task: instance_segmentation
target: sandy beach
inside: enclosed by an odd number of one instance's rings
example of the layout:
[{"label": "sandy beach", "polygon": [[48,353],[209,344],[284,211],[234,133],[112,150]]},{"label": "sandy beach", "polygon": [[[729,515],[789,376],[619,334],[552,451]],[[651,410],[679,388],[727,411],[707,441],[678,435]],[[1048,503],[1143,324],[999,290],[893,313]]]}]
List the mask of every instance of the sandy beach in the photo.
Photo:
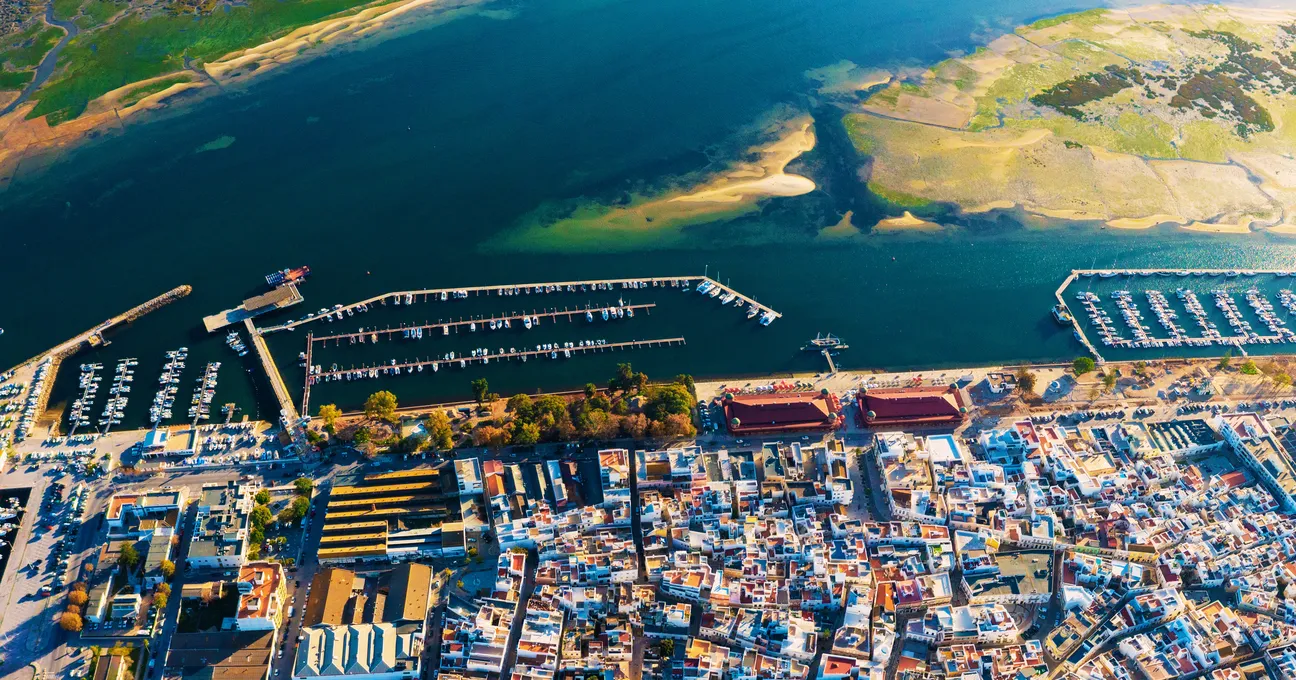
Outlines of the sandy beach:
[{"label": "sandy beach", "polygon": [[1112,228],[1134,230],[1143,230],[1151,228],[1159,224],[1172,223],[1183,225],[1189,221],[1179,215],[1155,214],[1144,217],[1134,218],[1120,218],[1109,220],[1104,224]]}]

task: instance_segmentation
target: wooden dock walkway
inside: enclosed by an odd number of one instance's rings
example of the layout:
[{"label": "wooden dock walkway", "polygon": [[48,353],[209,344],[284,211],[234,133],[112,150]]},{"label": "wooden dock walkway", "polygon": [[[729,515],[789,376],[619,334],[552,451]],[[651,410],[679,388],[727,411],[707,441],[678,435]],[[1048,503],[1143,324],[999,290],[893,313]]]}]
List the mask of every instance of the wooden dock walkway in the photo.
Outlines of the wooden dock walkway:
[{"label": "wooden dock walkway", "polygon": [[312,382],[310,378],[310,370],[312,359],[314,342],[312,333],[308,332],[304,361],[305,365],[305,375],[301,409],[301,414],[306,417],[309,417],[310,389]]},{"label": "wooden dock walkway", "polygon": [[250,336],[253,348],[268,378],[281,409],[281,420],[286,420],[285,427],[290,430],[295,428],[301,417],[291,397],[269,349],[251,318],[244,318],[243,323]]},{"label": "wooden dock walkway", "polygon": [[450,359],[441,358],[372,366],[325,371],[308,376],[307,384],[312,385],[330,378],[344,379],[347,374],[365,374],[361,379],[372,377],[372,373],[376,371],[378,377],[393,376],[398,373],[408,374],[422,367],[445,367],[464,366],[478,363],[485,364],[491,361],[509,361],[515,359],[525,360],[530,357],[548,357],[552,360],[554,353],[559,360],[565,358],[565,352],[576,354],[598,353],[632,349],[681,345],[686,344],[683,337],[640,340],[563,348],[536,350],[525,350],[485,356],[467,356]]},{"label": "wooden dock walkway", "polygon": [[376,304],[412,304],[424,302],[440,301],[444,293],[447,303],[467,296],[496,295],[502,297],[518,297],[556,293],[593,292],[619,290],[647,290],[657,288],[665,288],[678,291],[682,288],[695,288],[708,281],[722,292],[717,297],[732,293],[739,307],[755,306],[759,314],[768,314],[771,321],[782,316],[779,312],[709,277],[708,276],[688,276],[610,279],[550,282],[402,291],[384,293],[346,305],[308,315],[302,319],[260,329],[263,334],[287,330],[331,316],[344,320],[346,312]]},{"label": "wooden dock walkway", "polygon": [[[517,324],[518,328],[524,328],[524,319],[557,319],[565,316],[570,323],[574,317],[584,317],[587,311],[592,314],[595,322],[602,321],[601,310],[646,311],[656,307],[656,303],[615,306],[613,307],[568,309],[540,312],[507,314],[501,316],[445,322],[429,323],[411,326],[365,329],[356,332],[321,336],[316,337],[312,335],[310,342],[326,342],[332,340],[340,345],[342,340],[357,340],[361,343],[376,342],[379,336],[403,334],[407,331],[435,331],[446,334],[442,329],[456,333],[462,328],[471,328],[474,323],[480,331],[490,331],[489,323],[493,321],[501,325],[497,330],[502,330],[502,323],[506,320],[511,324]],[[434,333],[426,339],[431,339],[438,336]]]},{"label": "wooden dock walkway", "polygon": [[[1100,365],[1106,361],[1085,334],[1080,316],[1073,311],[1068,311],[1071,317],[1073,329],[1077,338]],[[1055,292],[1055,297],[1063,309],[1071,310],[1064,300],[1064,292],[1081,274],[1081,270],[1073,270]]]}]

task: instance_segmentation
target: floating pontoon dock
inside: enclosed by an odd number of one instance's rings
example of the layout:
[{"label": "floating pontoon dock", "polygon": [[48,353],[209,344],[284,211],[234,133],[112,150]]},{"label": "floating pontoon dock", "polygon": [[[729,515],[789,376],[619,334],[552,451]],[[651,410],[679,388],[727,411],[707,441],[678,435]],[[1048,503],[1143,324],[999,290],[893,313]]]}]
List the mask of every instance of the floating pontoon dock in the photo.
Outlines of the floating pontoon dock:
[{"label": "floating pontoon dock", "polygon": [[457,297],[491,295],[514,297],[552,293],[581,292],[573,289],[607,286],[609,290],[615,289],[634,290],[645,288],[674,288],[691,287],[708,281],[725,295],[732,294],[739,305],[754,306],[759,314],[768,314],[771,320],[781,318],[781,314],[749,297],[707,276],[684,276],[552,282],[403,291],[385,293],[352,303],[314,313],[298,320],[260,329],[263,334],[292,329],[305,324],[332,316],[344,315],[359,309],[365,309],[374,304],[403,304],[405,299],[415,303],[440,301],[443,294],[447,295],[447,302],[453,302]]},{"label": "floating pontoon dock", "polygon": [[[473,319],[433,323],[410,326],[364,329],[356,332],[322,336],[312,336],[312,342],[336,341],[340,345],[342,340],[349,340],[361,342],[376,341],[380,337],[416,331],[435,331],[439,333],[455,332],[475,324],[483,331],[489,330],[489,323],[493,321],[501,325],[494,330],[501,330],[504,321],[509,321],[510,329],[515,322],[521,328],[526,319],[557,319],[565,317],[569,322],[578,317],[582,317],[588,312],[595,316],[596,321],[601,321],[600,312],[605,309],[612,311],[617,309],[635,311],[645,311],[656,307],[656,303],[556,310],[525,313],[517,313]],[[437,337],[435,332],[429,338]]]}]

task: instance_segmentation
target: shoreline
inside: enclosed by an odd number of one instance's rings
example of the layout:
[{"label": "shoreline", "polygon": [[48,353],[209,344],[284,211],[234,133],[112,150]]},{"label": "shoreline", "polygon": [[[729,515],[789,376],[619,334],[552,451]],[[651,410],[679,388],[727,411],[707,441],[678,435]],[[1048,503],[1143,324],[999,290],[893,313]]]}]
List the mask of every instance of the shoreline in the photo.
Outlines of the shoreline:
[{"label": "shoreline", "polygon": [[[1219,25],[1224,37],[1236,22],[1247,22],[1259,54],[1282,53],[1285,23],[1296,17],[1296,10],[1265,11],[1230,5],[1167,5],[1154,0],[1143,6],[1058,15],[1057,20],[1008,28],[973,52],[927,65],[921,74],[895,79],[860,102],[838,96],[845,126],[857,150],[872,162],[867,185],[884,198],[891,195],[915,199],[891,206],[897,211],[917,205],[917,200],[940,203],[964,216],[1016,209],[1029,216],[1072,222],[1093,222],[1116,229],[1141,230],[1172,224],[1179,230],[1208,234],[1296,233],[1296,225],[1283,224],[1296,199],[1291,150],[1296,143],[1287,119],[1293,102],[1288,93],[1264,95],[1263,86],[1244,83],[1238,97],[1255,96],[1261,122],[1233,123],[1204,100],[1181,112],[1179,85],[1202,69],[1234,63],[1218,53],[1218,37],[1205,40],[1191,30],[1200,24]],[[1145,87],[1086,93],[1065,106],[1045,96],[1086,72],[1100,72],[1109,61],[1123,62],[1123,46],[1148,43],[1150,36],[1161,41],[1146,46],[1175,78],[1162,83],[1153,72]],[[838,95],[847,65],[838,64],[814,71],[822,95]],[[1091,45],[1083,55],[1068,55],[1062,47],[1076,41]],[[1291,77],[1293,68],[1273,62],[1281,77]],[[1146,22],[1163,23],[1163,32],[1150,34]],[[991,96],[1006,87],[1012,97]]]},{"label": "shoreline", "polygon": [[[69,150],[82,143],[124,131],[126,124],[141,119],[140,113],[182,112],[183,108],[235,87],[258,81],[261,75],[279,73],[284,67],[302,63],[342,47],[356,48],[364,39],[373,39],[382,31],[408,25],[432,12],[451,11],[481,4],[484,0],[395,0],[384,4],[353,10],[293,30],[284,36],[261,44],[234,51],[201,66],[181,69],[124,85],[90,101],[85,111],[76,118],[51,127],[44,116],[26,119],[38,102],[30,99],[0,118],[0,193],[8,189],[24,160]],[[126,96],[150,84],[179,78],[186,80],[123,105]]]}]

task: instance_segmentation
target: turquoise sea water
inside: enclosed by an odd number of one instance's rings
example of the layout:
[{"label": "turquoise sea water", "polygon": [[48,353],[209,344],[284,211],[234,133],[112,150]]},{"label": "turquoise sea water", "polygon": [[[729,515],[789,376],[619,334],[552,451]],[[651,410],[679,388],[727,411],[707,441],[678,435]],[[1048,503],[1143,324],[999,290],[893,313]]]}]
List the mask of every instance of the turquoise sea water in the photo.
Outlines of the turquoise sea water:
[{"label": "turquoise sea water", "polygon": [[[652,375],[729,375],[820,369],[823,360],[798,350],[816,332],[835,332],[851,343],[840,366],[892,368],[1071,358],[1082,348],[1048,316],[1053,290],[1072,268],[1096,266],[1259,266],[1296,268],[1296,242],[1263,236],[1207,236],[1162,229],[1139,233],[1042,223],[1000,214],[938,235],[873,235],[845,244],[817,244],[812,236],[850,208],[863,226],[884,215],[855,177],[861,163],[844,141],[835,109],[813,99],[804,71],[847,59],[863,67],[911,68],[971,49],[1018,24],[1096,3],[1010,0],[888,2],[857,0],[508,0],[369,46],[317,58],[163,118],[129,124],[124,131],[47,161],[26,163],[0,202],[1,366],[21,361],[119,311],[183,282],[194,285],[194,295],[138,322],[91,359],[137,356],[146,393],[132,396],[129,413],[142,420],[164,349],[185,345],[193,350],[182,393],[208,360],[223,361],[217,403],[236,402],[250,415],[275,416],[260,387],[219,338],[203,334],[200,319],[263,289],[262,275],[274,269],[308,263],[316,273],[302,289],[308,301],[287,316],[392,290],[518,282],[712,272],[785,314],[768,329],[675,292],[636,291],[631,301],[660,303],[654,314],[599,332],[608,339],[684,336],[686,347],[497,367],[320,388],[313,400],[354,405],[378,383],[391,387],[406,402],[466,396],[469,379],[485,374],[496,391],[551,389],[604,380],[617,361],[629,360]],[[821,145],[793,166],[822,187],[809,196],[771,201],[756,217],[694,228],[674,247],[595,248],[563,255],[502,251],[489,244],[530,217],[584,199],[608,201],[661,186],[682,175],[720,168],[745,144],[740,131],[778,109],[814,114]],[[337,348],[322,360],[342,365],[471,349],[584,339],[594,331],[546,326],[532,338],[460,338],[423,347],[384,347],[370,355]],[[341,325],[427,320],[520,308],[473,301],[458,309],[425,308]],[[297,383],[301,333],[276,335],[271,341],[287,380]],[[525,308],[585,304],[587,296],[529,302]]]}]

